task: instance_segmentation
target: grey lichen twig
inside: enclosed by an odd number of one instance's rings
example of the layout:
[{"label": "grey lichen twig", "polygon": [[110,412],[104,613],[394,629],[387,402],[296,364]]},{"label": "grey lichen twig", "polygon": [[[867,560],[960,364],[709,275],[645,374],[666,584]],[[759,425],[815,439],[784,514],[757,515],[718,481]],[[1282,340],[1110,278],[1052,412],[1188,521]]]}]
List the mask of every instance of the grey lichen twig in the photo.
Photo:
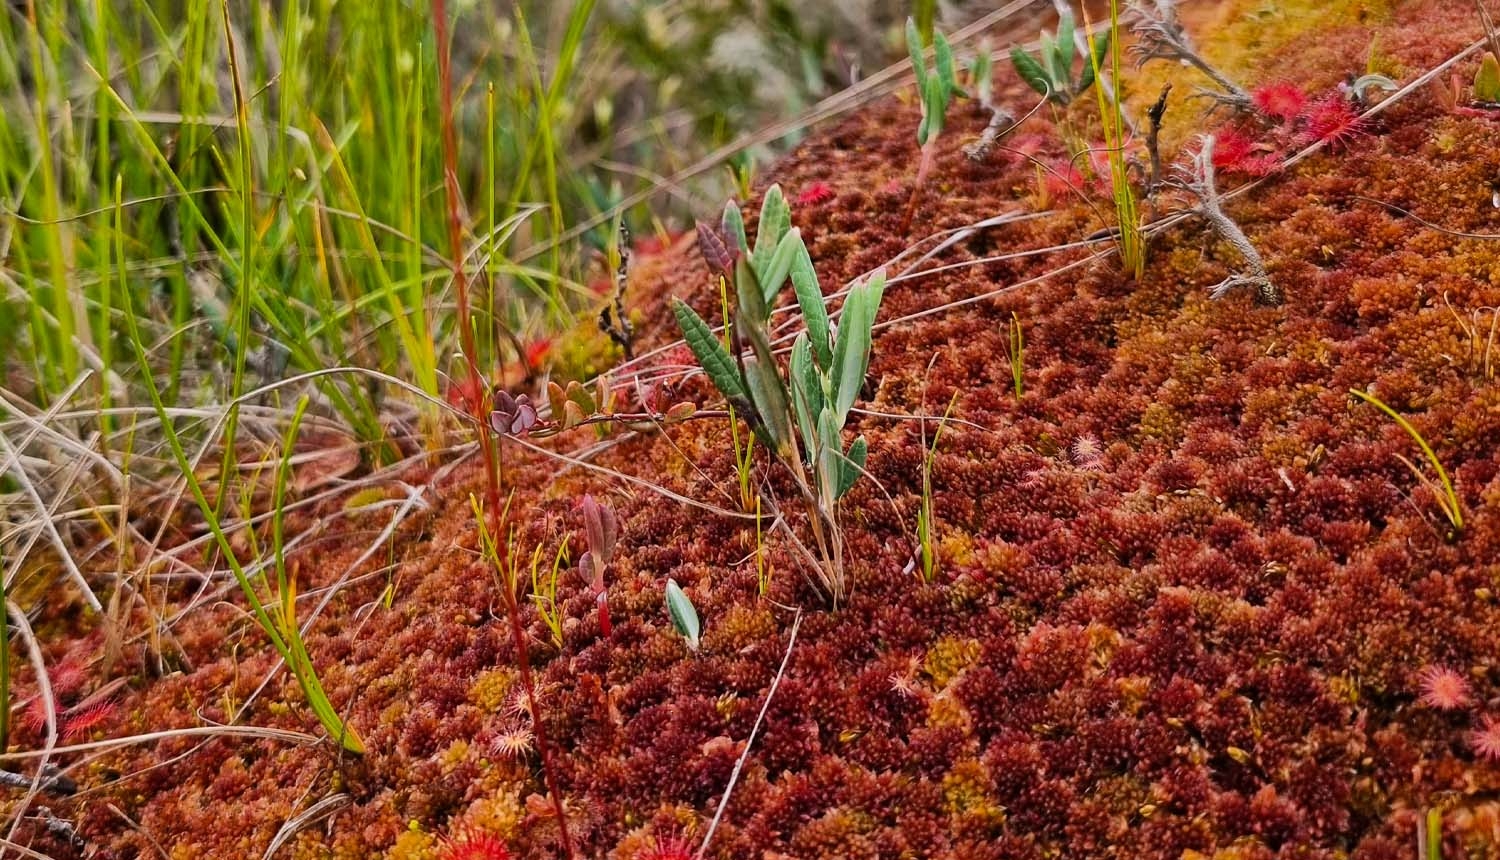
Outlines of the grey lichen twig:
[{"label": "grey lichen twig", "polygon": [[1212,134],[1203,136],[1200,147],[1193,157],[1193,175],[1184,185],[1185,189],[1199,200],[1195,211],[1208,221],[1218,235],[1234,247],[1245,260],[1247,270],[1227,277],[1212,289],[1211,297],[1217,299],[1240,286],[1254,287],[1259,302],[1269,305],[1280,305],[1283,300],[1282,293],[1270,279],[1262,257],[1238,224],[1224,214],[1216,186],[1213,158],[1215,139]]},{"label": "grey lichen twig", "polygon": [[1131,7],[1141,18],[1133,29],[1138,41],[1130,50],[1138,56],[1137,64],[1142,65],[1150,60],[1161,59],[1188,64],[1200,71],[1218,86],[1219,90],[1199,88],[1199,94],[1238,110],[1250,110],[1253,102],[1249,93],[1200,56],[1177,17],[1175,0],[1153,0],[1149,7],[1145,2],[1132,2]]}]

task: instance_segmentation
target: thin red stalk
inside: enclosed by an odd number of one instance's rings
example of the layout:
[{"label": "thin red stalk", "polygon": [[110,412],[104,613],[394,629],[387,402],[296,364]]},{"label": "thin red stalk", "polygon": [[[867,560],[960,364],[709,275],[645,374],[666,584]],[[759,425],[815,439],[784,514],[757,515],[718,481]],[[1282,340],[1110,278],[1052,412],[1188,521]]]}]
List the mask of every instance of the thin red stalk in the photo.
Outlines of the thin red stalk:
[{"label": "thin red stalk", "polygon": [[[461,345],[473,390],[483,392],[486,387],[479,369],[470,318],[468,278],[465,272],[459,188],[457,174],[457,146],[453,120],[451,59],[444,0],[431,0],[440,77],[441,129],[452,272],[457,304]],[[553,765],[552,750],[538,705],[525,634],[514,589],[509,583],[503,594],[522,683],[527,699],[545,782],[557,816],[561,843],[566,857],[570,860],[575,857],[562,798]],[[470,405],[477,413],[480,446],[486,473],[490,532],[498,540],[504,535],[500,489],[502,465],[489,422],[484,413],[482,396]]]},{"label": "thin red stalk", "polygon": [[900,229],[901,234],[907,233],[913,218],[925,182],[933,162],[933,145],[936,139],[934,138],[920,148],[919,170],[907,205]]}]

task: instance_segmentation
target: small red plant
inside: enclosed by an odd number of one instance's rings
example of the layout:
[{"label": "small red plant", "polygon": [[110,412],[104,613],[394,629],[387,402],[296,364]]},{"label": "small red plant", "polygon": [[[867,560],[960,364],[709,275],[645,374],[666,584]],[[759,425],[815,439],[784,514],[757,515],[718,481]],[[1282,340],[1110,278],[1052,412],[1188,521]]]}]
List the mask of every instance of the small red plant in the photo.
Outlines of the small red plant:
[{"label": "small red plant", "polygon": [[[664,253],[687,233],[683,232],[664,231],[666,232],[653,233],[642,238],[635,244],[634,251],[637,257],[649,257]],[[608,289],[608,284],[604,289]]]},{"label": "small red plant", "polygon": [[494,835],[476,830],[465,828],[452,838],[444,838],[438,856],[439,860],[510,860],[511,855],[505,843]]},{"label": "small red plant", "polygon": [[540,371],[546,358],[551,352],[553,345],[553,338],[540,337],[525,344],[524,362],[527,368],[533,372]]},{"label": "small red plant", "polygon": [[61,730],[64,741],[70,743],[80,740],[88,736],[92,731],[108,722],[115,714],[118,709],[118,702],[112,697],[96,698],[92,698],[75,706],[62,715]]},{"label": "small red plant", "polygon": [[1288,122],[1299,116],[1307,106],[1307,96],[1301,89],[1291,82],[1282,81],[1265,85],[1252,91],[1251,97],[1254,107],[1261,113],[1282,122]]},{"label": "small red plant", "polygon": [[1321,141],[1332,147],[1346,146],[1367,131],[1364,121],[1352,103],[1341,93],[1334,92],[1311,103],[1303,114],[1304,125],[1300,140],[1303,145]]},{"label": "small red plant", "polygon": [[1462,675],[1450,668],[1436,665],[1428,665],[1417,675],[1421,693],[1420,701],[1427,706],[1440,710],[1454,710],[1463,708],[1472,704],[1472,692],[1469,683]]},{"label": "small red plant", "polygon": [[1257,177],[1269,175],[1281,164],[1278,156],[1265,145],[1255,140],[1241,130],[1229,129],[1218,134],[1213,152],[1214,168],[1221,173],[1239,173]]},{"label": "small red plant", "polygon": [[815,181],[809,185],[798,194],[794,201],[800,206],[816,205],[829,201],[836,196],[834,191],[828,183],[821,181]]},{"label": "small red plant", "polygon": [[1058,160],[1049,165],[1049,169],[1045,173],[1045,180],[1046,190],[1049,197],[1064,197],[1070,194],[1081,193],[1087,184],[1087,180],[1080,169],[1070,160]]},{"label": "small red plant", "polygon": [[691,847],[685,841],[678,837],[671,837],[664,839],[657,835],[653,846],[637,854],[635,860],[692,860],[693,854]]},{"label": "small red plant", "polygon": [[1470,732],[1469,741],[1471,747],[1476,754],[1493,762],[1500,762],[1500,718],[1486,715],[1483,719],[1480,727]]},{"label": "small red plant", "polygon": [[[49,674],[53,696],[57,707],[57,729],[64,742],[72,742],[87,736],[92,731],[108,722],[118,710],[117,691],[126,683],[121,679],[109,682],[85,696],[81,694],[87,679],[84,663],[69,657],[60,662]],[[47,723],[47,708],[41,696],[37,694],[26,708],[22,718],[27,727],[38,733],[45,731]]]},{"label": "small red plant", "polygon": [[1104,453],[1103,448],[1097,438],[1090,434],[1084,434],[1075,438],[1069,450],[1074,465],[1081,470],[1088,471],[1098,471],[1102,470],[1104,463],[1103,457]]},{"label": "small red plant", "polygon": [[590,581],[599,613],[601,635],[607,639],[612,634],[604,581],[604,572],[612,558],[618,534],[617,523],[612,509],[595,501],[592,496],[586,494],[580,504],[585,528],[585,537],[589,548],[579,557],[579,570]]}]

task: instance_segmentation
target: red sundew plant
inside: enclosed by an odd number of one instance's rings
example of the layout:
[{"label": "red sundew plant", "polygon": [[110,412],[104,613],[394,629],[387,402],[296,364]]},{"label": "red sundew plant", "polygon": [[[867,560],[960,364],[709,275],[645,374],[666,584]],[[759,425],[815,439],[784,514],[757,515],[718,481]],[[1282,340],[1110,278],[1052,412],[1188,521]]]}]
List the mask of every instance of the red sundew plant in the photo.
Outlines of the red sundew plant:
[{"label": "red sundew plant", "polygon": [[828,183],[821,181],[815,181],[805,188],[796,196],[795,201],[799,206],[816,205],[832,200],[836,195],[833,189]]},{"label": "red sundew plant", "polygon": [[507,727],[495,736],[490,745],[490,749],[493,754],[505,759],[519,760],[534,750],[534,735],[530,730],[519,726],[512,725]]},{"label": "red sundew plant", "polygon": [[511,855],[505,843],[494,835],[475,830],[463,829],[453,838],[444,838],[438,856],[438,860],[510,860]]},{"label": "red sundew plant", "polygon": [[553,339],[549,337],[540,337],[526,343],[523,357],[526,368],[533,372],[541,370],[546,359],[553,347]]},{"label": "red sundew plant", "polygon": [[1440,710],[1457,710],[1471,705],[1473,701],[1471,687],[1464,677],[1451,668],[1435,665],[1428,665],[1417,675],[1420,689],[1420,701],[1427,706]]},{"label": "red sundew plant", "polygon": [[92,731],[109,722],[119,709],[118,702],[111,697],[81,703],[63,714],[60,721],[61,732],[65,742],[73,742],[87,737]]},{"label": "red sundew plant", "polygon": [[652,846],[636,855],[636,860],[692,860],[693,854],[691,847],[683,840],[677,837],[671,837],[664,839],[658,836]]},{"label": "red sundew plant", "polygon": [[1215,133],[1214,167],[1223,174],[1237,173],[1257,178],[1269,175],[1279,169],[1288,154],[1311,144],[1321,142],[1335,149],[1348,147],[1356,138],[1369,133],[1369,126],[1359,111],[1358,103],[1342,91],[1334,91],[1312,100],[1292,83],[1278,82],[1261,87],[1251,93],[1252,103],[1261,119],[1239,121]]},{"label": "red sundew plant", "polygon": [[1251,92],[1252,103],[1258,112],[1282,122],[1291,121],[1301,114],[1307,104],[1307,95],[1293,83],[1282,81],[1261,86]]},{"label": "red sundew plant", "polygon": [[1500,719],[1486,714],[1482,719],[1480,727],[1471,731],[1469,735],[1469,743],[1476,755],[1494,762],[1500,763]]},{"label": "red sundew plant", "polygon": [[[124,681],[118,680],[106,684],[86,696],[82,695],[82,689],[87,679],[82,663],[70,657],[58,664],[50,674],[53,695],[57,705],[57,731],[65,742],[72,742],[80,739],[111,720],[119,709],[117,694]],[[46,704],[38,694],[27,706],[22,717],[24,724],[33,731],[43,732],[47,724]]]},{"label": "red sundew plant", "polygon": [[1084,434],[1077,437],[1070,447],[1069,452],[1074,465],[1081,470],[1088,471],[1102,471],[1104,464],[1104,449],[1096,437],[1090,434]]},{"label": "red sundew plant", "polygon": [[449,384],[446,394],[446,399],[450,405],[463,411],[467,414],[477,414],[482,408],[485,394],[482,382],[474,377],[465,377],[452,380]]},{"label": "red sundew plant", "polygon": [[1355,139],[1368,133],[1368,129],[1353,103],[1341,93],[1332,93],[1309,104],[1299,117],[1302,123],[1302,131],[1298,138],[1304,145],[1322,141],[1332,147],[1346,147]]}]

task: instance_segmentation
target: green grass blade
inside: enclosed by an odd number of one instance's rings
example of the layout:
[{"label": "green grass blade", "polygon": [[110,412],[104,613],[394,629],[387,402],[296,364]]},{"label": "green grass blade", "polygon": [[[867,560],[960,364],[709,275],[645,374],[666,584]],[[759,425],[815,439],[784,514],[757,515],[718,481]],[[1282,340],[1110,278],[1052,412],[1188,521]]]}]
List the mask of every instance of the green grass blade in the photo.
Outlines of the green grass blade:
[{"label": "green grass blade", "polygon": [[669,578],[666,588],[666,601],[669,614],[675,629],[684,637],[690,650],[695,652],[699,650],[700,644],[701,624],[695,608],[691,601],[674,579]]},{"label": "green grass blade", "polygon": [[1402,416],[1374,395],[1357,389],[1350,389],[1351,394],[1376,407],[1397,423],[1421,449],[1424,455],[1434,468],[1439,477],[1445,498],[1439,498],[1439,505],[1456,532],[1462,532],[1463,526],[1461,504],[1455,488],[1437,456],[1420,432]]}]

